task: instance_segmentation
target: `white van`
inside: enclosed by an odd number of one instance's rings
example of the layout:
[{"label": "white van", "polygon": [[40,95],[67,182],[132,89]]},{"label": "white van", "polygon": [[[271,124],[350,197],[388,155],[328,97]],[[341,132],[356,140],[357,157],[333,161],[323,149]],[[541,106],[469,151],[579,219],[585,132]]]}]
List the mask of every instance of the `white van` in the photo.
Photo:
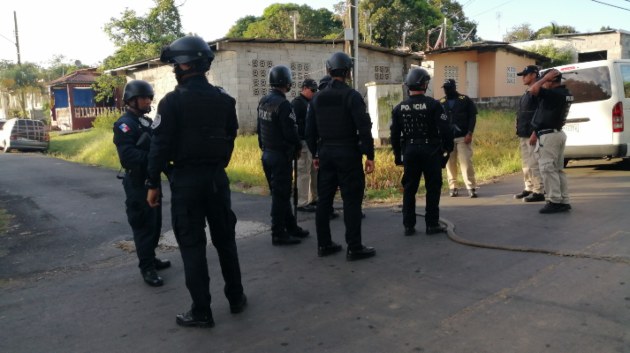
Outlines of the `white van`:
[{"label": "white van", "polygon": [[[626,59],[606,60],[572,64],[556,67],[563,75],[563,82],[575,97],[567,117],[566,124],[563,129],[567,135],[565,154],[565,164],[571,159],[589,159],[623,157],[630,157],[630,60]],[[629,119],[627,125],[625,118]]]},{"label": "white van", "polygon": [[44,152],[48,150],[49,146],[49,133],[48,129],[42,121],[26,119],[13,118],[6,121],[0,133],[0,147],[2,147],[4,152],[8,152],[13,149],[21,151],[25,151],[36,150]]}]

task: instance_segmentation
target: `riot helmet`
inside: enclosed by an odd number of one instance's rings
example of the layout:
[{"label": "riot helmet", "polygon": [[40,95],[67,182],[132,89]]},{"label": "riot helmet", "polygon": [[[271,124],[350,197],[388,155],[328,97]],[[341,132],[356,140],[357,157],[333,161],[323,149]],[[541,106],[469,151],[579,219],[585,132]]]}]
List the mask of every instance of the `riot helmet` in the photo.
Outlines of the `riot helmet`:
[{"label": "riot helmet", "polygon": [[160,61],[167,63],[178,64],[187,64],[193,66],[193,70],[203,72],[208,71],[214,58],[214,54],[207,43],[201,37],[195,36],[185,36],[174,41],[169,45],[163,48],[160,58]]},{"label": "riot helmet", "polygon": [[273,66],[269,71],[268,81],[270,86],[275,87],[285,87],[288,89],[290,89],[292,82],[292,75],[291,70],[286,66],[282,65]]},{"label": "riot helmet", "polygon": [[131,100],[136,97],[147,97],[153,99],[154,95],[154,91],[152,87],[148,82],[141,80],[131,80],[124,86],[123,100],[126,104]]},{"label": "riot helmet", "polygon": [[352,69],[353,65],[353,61],[348,55],[343,52],[336,52],[328,59],[326,63],[326,67],[331,76],[336,77],[345,77]]},{"label": "riot helmet", "polygon": [[421,68],[415,68],[410,70],[407,75],[405,80],[405,84],[410,90],[415,91],[426,91],[429,82],[431,78],[429,74],[425,69]]}]

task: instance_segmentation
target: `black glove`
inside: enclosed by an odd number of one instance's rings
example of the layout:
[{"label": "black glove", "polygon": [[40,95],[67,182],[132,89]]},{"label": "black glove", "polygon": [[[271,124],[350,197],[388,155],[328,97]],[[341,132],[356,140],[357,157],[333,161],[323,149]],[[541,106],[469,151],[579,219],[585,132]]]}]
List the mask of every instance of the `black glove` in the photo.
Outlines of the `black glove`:
[{"label": "black glove", "polygon": [[396,166],[403,166],[404,164],[402,158],[402,156],[401,156],[397,154],[398,155],[395,155],[394,161]]}]

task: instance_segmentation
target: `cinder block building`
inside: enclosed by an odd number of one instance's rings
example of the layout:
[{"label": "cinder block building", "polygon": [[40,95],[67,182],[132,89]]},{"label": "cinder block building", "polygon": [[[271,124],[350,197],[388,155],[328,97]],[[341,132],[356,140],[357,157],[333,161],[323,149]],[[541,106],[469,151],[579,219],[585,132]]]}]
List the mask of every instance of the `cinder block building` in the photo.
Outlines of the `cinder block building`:
[{"label": "cinder block building", "polygon": [[[251,39],[243,38],[223,38],[209,43],[215,54],[215,58],[208,76],[211,83],[222,87],[237,100],[237,111],[241,133],[254,133],[256,128],[256,110],[259,101],[270,89],[267,80],[268,70],[273,66],[282,64],[290,67],[294,76],[294,86],[287,96],[289,100],[299,94],[299,85],[306,77],[318,80],[326,74],[325,63],[332,53],[344,50],[344,42],[332,40]],[[367,96],[367,83],[379,85],[403,84],[404,77],[411,65],[419,65],[422,58],[418,55],[360,43],[358,59],[358,85],[357,90]],[[156,104],[164,95],[175,87],[176,83],[171,66],[161,63],[157,58],[109,70],[112,75],[124,75],[128,80],[137,79],[146,80],[154,86]]]}]

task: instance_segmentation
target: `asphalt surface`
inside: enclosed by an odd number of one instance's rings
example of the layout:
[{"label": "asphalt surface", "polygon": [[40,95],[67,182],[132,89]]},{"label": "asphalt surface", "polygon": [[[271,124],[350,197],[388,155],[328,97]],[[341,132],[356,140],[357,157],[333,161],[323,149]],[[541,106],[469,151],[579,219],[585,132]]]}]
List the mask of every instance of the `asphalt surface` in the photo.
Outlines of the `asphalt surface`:
[{"label": "asphalt surface", "polygon": [[[572,209],[568,214],[539,215],[542,203],[526,204],[511,197],[523,187],[519,174],[480,187],[478,199],[442,197],[441,217],[449,227],[449,235],[425,236],[420,216],[417,236],[403,237],[402,217],[398,205],[365,206],[364,243],[377,249],[376,258],[348,263],[343,253],[324,258],[317,258],[313,214],[300,214],[300,224],[313,234],[304,243],[291,247],[272,247],[269,230],[270,197],[233,193],[233,207],[239,219],[237,234],[245,290],[250,302],[245,313],[230,315],[215,250],[208,246],[215,327],[211,329],[185,328],[175,325],[175,315],[188,309],[190,303],[178,251],[169,240],[169,194],[165,197],[163,246],[158,256],[172,260],[174,266],[161,272],[166,285],[155,289],[142,283],[135,254],[123,250],[132,238],[123,209],[124,193],[114,171],[68,163],[36,154],[0,154],[0,206],[13,215],[9,229],[0,236],[0,352],[156,352],[191,351],[216,352],[626,352],[630,352],[630,171],[620,163],[587,161],[571,164],[568,170]],[[343,223],[341,219],[331,221],[334,240],[343,244]],[[424,198],[418,198],[418,213],[423,211]]]}]

